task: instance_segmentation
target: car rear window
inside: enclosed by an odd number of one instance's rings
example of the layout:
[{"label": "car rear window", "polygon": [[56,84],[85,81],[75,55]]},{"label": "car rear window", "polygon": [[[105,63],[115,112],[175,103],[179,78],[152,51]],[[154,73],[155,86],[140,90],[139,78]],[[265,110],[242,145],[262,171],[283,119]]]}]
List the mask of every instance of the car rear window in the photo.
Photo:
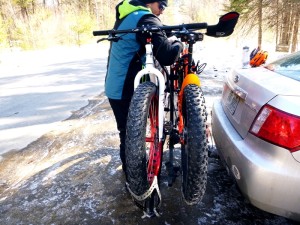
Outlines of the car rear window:
[{"label": "car rear window", "polygon": [[267,68],[275,72],[287,77],[300,81],[300,51],[295,53],[294,53],[284,57],[266,66],[266,68]]}]

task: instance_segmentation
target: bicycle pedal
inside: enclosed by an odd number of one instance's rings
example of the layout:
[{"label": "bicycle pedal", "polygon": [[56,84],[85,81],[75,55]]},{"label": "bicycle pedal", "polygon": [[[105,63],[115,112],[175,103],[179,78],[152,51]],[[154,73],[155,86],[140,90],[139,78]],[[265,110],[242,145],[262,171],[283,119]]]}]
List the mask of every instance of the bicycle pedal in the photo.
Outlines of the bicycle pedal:
[{"label": "bicycle pedal", "polygon": [[181,168],[179,167],[181,166],[174,166],[173,169],[175,173],[176,176],[179,176],[178,172],[179,172]]},{"label": "bicycle pedal", "polygon": [[172,130],[172,125],[170,121],[168,121],[164,123],[164,127],[165,133],[170,134],[171,128]]},{"label": "bicycle pedal", "polygon": [[172,177],[168,177],[168,187],[172,187],[173,183],[174,183],[174,179]]},{"label": "bicycle pedal", "polygon": [[180,143],[180,136],[177,130],[175,129],[174,129],[171,136],[173,144],[177,144]]}]

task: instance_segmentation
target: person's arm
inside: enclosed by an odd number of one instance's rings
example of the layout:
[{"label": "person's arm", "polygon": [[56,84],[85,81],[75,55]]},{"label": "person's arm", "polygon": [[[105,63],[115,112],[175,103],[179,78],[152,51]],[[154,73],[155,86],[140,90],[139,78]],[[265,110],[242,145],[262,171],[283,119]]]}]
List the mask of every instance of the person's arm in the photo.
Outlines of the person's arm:
[{"label": "person's arm", "polygon": [[[182,43],[180,41],[176,40],[169,41],[165,33],[166,32],[160,32],[156,33],[153,33],[152,35],[153,53],[154,55],[161,65],[165,66],[173,64],[179,56],[180,52],[182,51],[183,47]],[[150,14],[142,17],[139,22],[137,26],[140,27],[143,25],[156,26],[162,26],[161,22],[160,22],[159,18],[152,14]],[[137,34],[137,39],[140,43],[145,45],[147,36],[144,34]]]}]

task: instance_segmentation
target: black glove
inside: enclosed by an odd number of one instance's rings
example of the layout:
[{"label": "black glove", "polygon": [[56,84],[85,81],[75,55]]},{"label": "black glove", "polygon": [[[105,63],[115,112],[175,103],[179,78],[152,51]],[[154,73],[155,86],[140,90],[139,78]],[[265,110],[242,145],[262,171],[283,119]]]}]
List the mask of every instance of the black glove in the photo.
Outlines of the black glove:
[{"label": "black glove", "polygon": [[207,30],[206,35],[214,37],[223,37],[228,36],[232,34],[234,30],[234,28],[237,22],[239,17],[239,13],[235,12],[230,12],[220,17],[219,22],[218,24],[212,26],[208,26]]}]

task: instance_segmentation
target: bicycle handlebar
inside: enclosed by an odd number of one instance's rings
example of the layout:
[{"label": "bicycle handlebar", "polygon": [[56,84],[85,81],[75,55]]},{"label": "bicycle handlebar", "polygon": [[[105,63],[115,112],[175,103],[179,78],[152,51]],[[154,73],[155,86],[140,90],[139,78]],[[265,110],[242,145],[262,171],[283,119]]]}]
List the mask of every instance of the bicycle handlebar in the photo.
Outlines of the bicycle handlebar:
[{"label": "bicycle handlebar", "polygon": [[239,13],[235,12],[230,12],[220,17],[218,23],[214,25],[209,25],[206,23],[195,23],[185,24],[170,26],[146,26],[138,27],[133,29],[121,30],[107,30],[93,31],[93,35],[96,36],[107,35],[111,35],[129,33],[151,32],[170,31],[174,31],[176,30],[180,32],[181,31],[194,30],[206,29],[207,31],[205,34],[209,36],[218,37],[223,37],[231,35],[237,22],[239,17]]},{"label": "bicycle handlebar", "polygon": [[131,33],[150,32],[170,31],[179,30],[196,30],[205,29],[208,27],[207,23],[189,23],[191,24],[186,24],[170,26],[148,26],[138,27],[133,29],[121,30],[117,30],[111,29],[113,30],[107,30],[93,31],[93,35],[95,36],[108,35],[114,34]]}]

